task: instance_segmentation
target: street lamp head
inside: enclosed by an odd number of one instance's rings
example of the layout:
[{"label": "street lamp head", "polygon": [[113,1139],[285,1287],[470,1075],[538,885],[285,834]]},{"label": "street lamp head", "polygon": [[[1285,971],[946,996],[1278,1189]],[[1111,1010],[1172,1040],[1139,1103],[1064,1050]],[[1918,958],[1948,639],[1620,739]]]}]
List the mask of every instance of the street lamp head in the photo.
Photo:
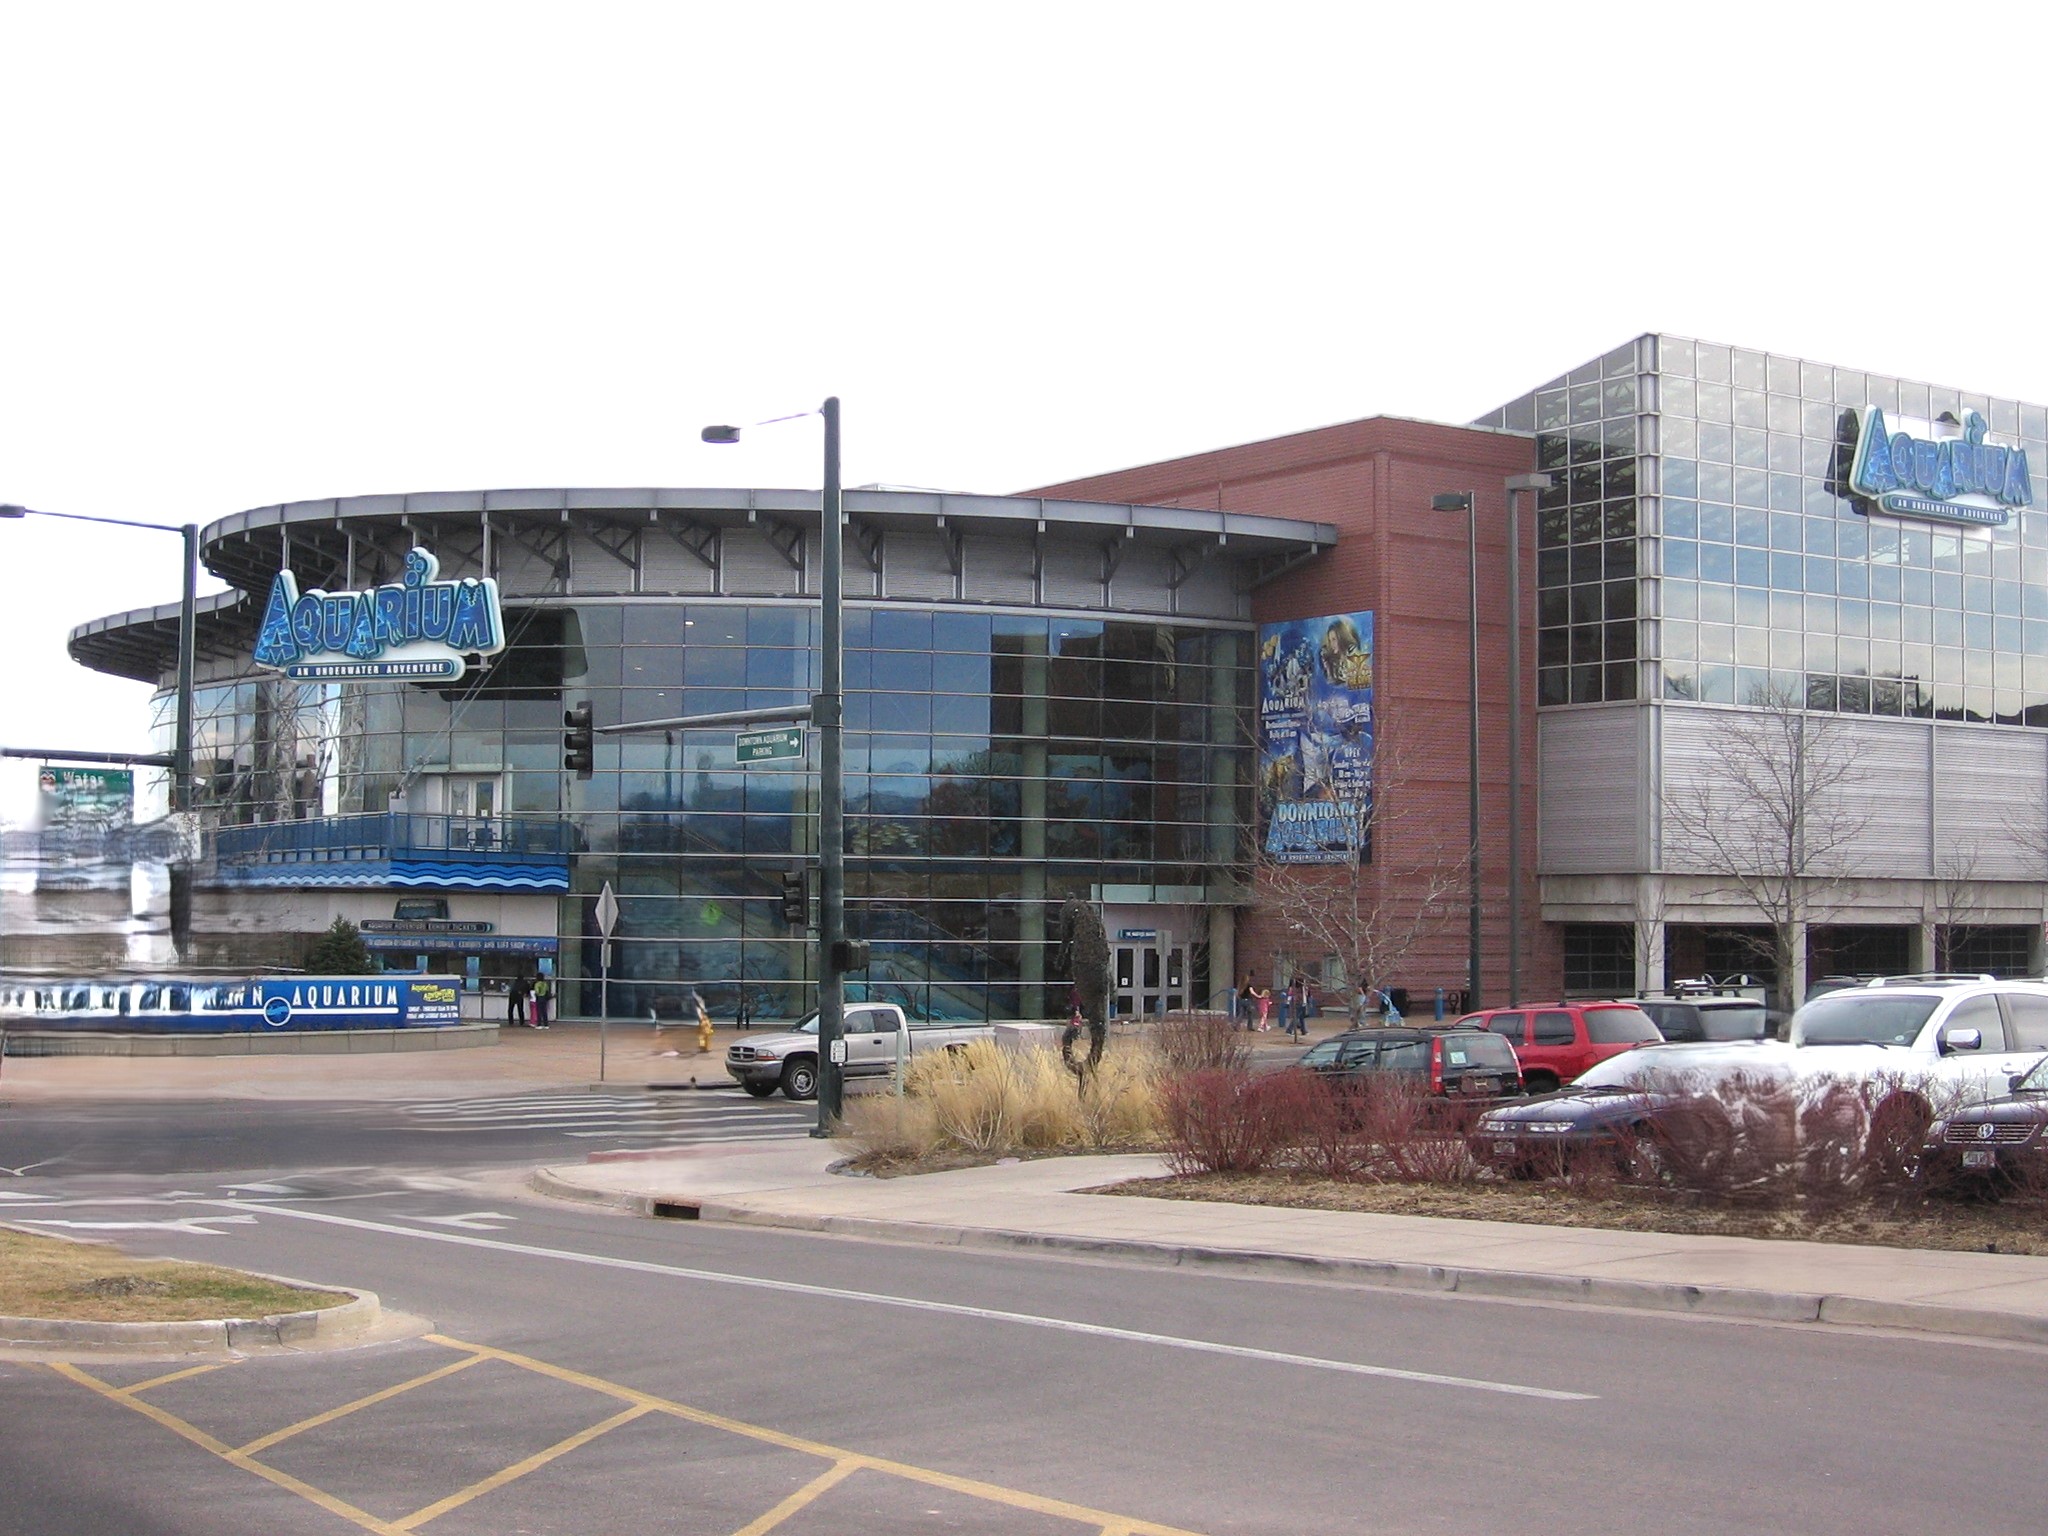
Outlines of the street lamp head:
[{"label": "street lamp head", "polygon": [[1554,488],[1555,478],[1552,474],[1539,472],[1506,477],[1505,488],[1508,492],[1521,491],[1530,491],[1541,492]]},{"label": "street lamp head", "polygon": [[1438,493],[1432,497],[1431,504],[1432,510],[1440,512],[1466,512],[1471,510],[1473,497],[1471,492]]},{"label": "street lamp head", "polygon": [[0,505],[0,518],[25,518],[28,514],[28,509],[22,506],[14,504]]},{"label": "street lamp head", "polygon": [[708,425],[701,430],[701,441],[710,444],[730,445],[739,442],[741,429],[732,425]]}]

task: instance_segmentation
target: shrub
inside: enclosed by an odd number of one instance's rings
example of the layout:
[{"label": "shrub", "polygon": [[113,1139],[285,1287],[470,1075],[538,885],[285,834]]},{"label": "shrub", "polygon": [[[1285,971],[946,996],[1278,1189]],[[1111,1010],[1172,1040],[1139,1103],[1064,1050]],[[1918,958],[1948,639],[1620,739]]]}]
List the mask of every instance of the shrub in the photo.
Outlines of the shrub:
[{"label": "shrub", "polygon": [[904,1095],[867,1094],[848,1101],[847,1130],[864,1155],[883,1161],[911,1160],[945,1148],[985,1156],[1037,1151],[1147,1145],[1157,1138],[1159,1121],[1155,1065],[1148,1047],[1131,1042],[1114,1046],[1079,1086],[1054,1049],[1009,1050],[984,1040],[963,1048],[920,1056],[907,1069]]},{"label": "shrub", "polygon": [[308,947],[303,968],[311,975],[365,975],[374,973],[374,963],[357,927],[344,918],[336,917],[330,927]]},{"label": "shrub", "polygon": [[1225,1015],[1210,1013],[1191,1013],[1165,1017],[1155,1022],[1148,1032],[1162,1070],[1177,1073],[1206,1069],[1242,1070],[1249,1065],[1250,1055],[1243,1028]]},{"label": "shrub", "polygon": [[1296,1127],[1286,1120],[1302,1104],[1301,1073],[1254,1075],[1242,1069],[1203,1068],[1165,1078],[1161,1097],[1169,1167],[1181,1174],[1203,1172],[1256,1173],[1276,1164]]}]

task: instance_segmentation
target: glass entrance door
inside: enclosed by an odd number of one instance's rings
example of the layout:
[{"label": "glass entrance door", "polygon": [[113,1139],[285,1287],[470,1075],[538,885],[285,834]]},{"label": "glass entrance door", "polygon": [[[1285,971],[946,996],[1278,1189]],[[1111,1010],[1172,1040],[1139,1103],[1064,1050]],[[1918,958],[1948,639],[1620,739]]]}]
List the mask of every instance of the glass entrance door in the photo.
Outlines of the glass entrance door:
[{"label": "glass entrance door", "polygon": [[1112,1007],[1115,1017],[1154,1016],[1164,1012],[1176,1012],[1186,1007],[1186,946],[1165,935],[1152,942],[1119,942],[1112,947]]}]

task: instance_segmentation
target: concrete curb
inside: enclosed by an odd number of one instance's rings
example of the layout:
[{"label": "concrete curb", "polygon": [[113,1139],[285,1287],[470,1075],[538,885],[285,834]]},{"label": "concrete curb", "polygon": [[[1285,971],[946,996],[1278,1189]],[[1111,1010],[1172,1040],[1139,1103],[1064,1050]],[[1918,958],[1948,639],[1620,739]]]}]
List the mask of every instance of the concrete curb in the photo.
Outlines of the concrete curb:
[{"label": "concrete curb", "polygon": [[270,1347],[330,1344],[366,1333],[379,1322],[383,1312],[376,1293],[349,1287],[323,1286],[284,1277],[261,1275],[257,1277],[308,1288],[344,1291],[353,1299],[337,1307],[278,1314],[256,1319],[223,1319],[135,1323],[8,1317],[0,1317],[0,1345],[36,1345],[130,1352],[226,1353]]},{"label": "concrete curb", "polygon": [[1017,1251],[1112,1259],[1171,1267],[1325,1280],[1379,1288],[1605,1307],[1739,1320],[1896,1329],[2048,1346],[2048,1320],[1994,1310],[1828,1294],[1374,1260],[1034,1232],[872,1217],[791,1215],[721,1199],[663,1201],[653,1196],[591,1189],[537,1168],[530,1177],[530,1186],[542,1194],[651,1216],[688,1216],[706,1221],[974,1250]]}]

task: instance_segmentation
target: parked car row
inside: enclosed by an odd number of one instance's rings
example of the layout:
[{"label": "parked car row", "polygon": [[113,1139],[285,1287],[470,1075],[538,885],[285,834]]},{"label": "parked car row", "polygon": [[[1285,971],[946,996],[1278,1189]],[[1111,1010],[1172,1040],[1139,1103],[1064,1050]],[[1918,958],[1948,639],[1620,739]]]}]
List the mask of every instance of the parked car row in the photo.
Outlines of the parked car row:
[{"label": "parked car row", "polygon": [[[2048,1178],[2048,984],[1979,977],[1886,977],[1820,994],[1794,1014],[1785,1040],[1768,1039],[1764,1005],[1753,999],[1720,997],[1552,1004],[1484,1010],[1445,1026],[1353,1029],[1313,1047],[1299,1063],[1309,1070],[1352,1078],[1378,1072],[1404,1073],[1435,1098],[1486,1106],[1472,1123],[1474,1152],[1504,1172],[1526,1172],[1566,1152],[1601,1149],[1631,1160],[1644,1145],[1671,1144],[1680,1121],[1691,1134],[1715,1114],[1711,1091],[1738,1078],[1812,1098],[1830,1084],[1848,1084],[1871,1102],[1869,1142],[1904,1165],[1960,1175]],[[1676,1040],[1663,1035],[1653,1008],[1664,1014]]]}]

